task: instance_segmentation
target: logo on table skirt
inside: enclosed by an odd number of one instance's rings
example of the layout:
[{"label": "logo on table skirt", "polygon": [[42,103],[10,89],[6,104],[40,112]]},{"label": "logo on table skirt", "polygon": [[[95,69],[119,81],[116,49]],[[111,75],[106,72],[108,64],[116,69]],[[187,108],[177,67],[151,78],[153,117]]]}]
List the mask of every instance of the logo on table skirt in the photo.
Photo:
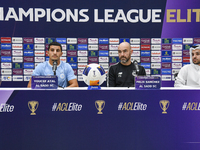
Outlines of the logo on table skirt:
[{"label": "logo on table skirt", "polygon": [[69,102],[71,103],[54,103],[52,107],[52,111],[81,111],[82,109],[82,104],[78,104],[74,102]]},{"label": "logo on table skirt", "polygon": [[124,111],[122,110],[127,111],[145,111],[147,108],[147,104],[143,104],[142,102],[120,102],[118,106],[118,110],[120,110]]},{"label": "logo on table skirt", "polygon": [[13,112],[14,110],[14,105],[4,104],[0,104],[0,112]]},{"label": "logo on table skirt", "polygon": [[39,103],[38,101],[29,101],[28,103],[28,107],[32,113],[29,114],[31,115],[36,115],[35,111],[38,109]]},{"label": "logo on table skirt", "polygon": [[98,111],[97,115],[98,114],[103,114],[102,110],[104,109],[105,105],[105,101],[103,100],[99,100],[95,101],[95,106]]},{"label": "logo on table skirt", "polygon": [[169,108],[170,102],[171,101],[165,100],[161,100],[160,102],[159,100],[159,104],[162,110],[163,110],[162,114],[167,114],[166,110]]},{"label": "logo on table skirt", "polygon": [[182,105],[182,110],[196,111],[200,111],[200,102],[184,102],[183,107]]}]

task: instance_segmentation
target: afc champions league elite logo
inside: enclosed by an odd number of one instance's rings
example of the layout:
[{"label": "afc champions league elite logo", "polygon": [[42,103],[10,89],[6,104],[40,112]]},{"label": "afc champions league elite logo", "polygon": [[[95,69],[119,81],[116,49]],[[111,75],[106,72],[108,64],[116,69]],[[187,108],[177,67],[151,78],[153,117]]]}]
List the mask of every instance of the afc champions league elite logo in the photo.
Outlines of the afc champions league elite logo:
[{"label": "afc champions league elite logo", "polygon": [[29,101],[28,104],[28,106],[30,110],[32,113],[29,115],[36,115],[35,111],[36,111],[39,105],[39,102],[37,101]]},{"label": "afc champions league elite logo", "polygon": [[96,114],[103,114],[102,111],[105,106],[105,101],[101,100],[97,100],[96,102],[95,100],[95,105],[97,109],[99,112]]},{"label": "afc champions league elite logo", "polygon": [[163,110],[162,114],[167,114],[166,110],[170,107],[169,106],[170,102],[167,100],[161,100],[159,103],[162,110]]}]

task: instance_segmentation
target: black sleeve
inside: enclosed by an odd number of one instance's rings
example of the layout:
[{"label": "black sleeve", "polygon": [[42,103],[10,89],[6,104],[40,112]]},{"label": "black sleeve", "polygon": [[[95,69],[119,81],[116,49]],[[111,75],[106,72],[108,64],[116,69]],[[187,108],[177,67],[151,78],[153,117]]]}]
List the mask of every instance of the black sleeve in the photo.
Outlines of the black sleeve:
[{"label": "black sleeve", "polygon": [[116,78],[112,65],[109,69],[107,77],[107,87],[115,87],[116,85]]},{"label": "black sleeve", "polygon": [[139,66],[139,68],[140,70],[138,75],[141,76],[146,76],[146,72],[143,66]]}]

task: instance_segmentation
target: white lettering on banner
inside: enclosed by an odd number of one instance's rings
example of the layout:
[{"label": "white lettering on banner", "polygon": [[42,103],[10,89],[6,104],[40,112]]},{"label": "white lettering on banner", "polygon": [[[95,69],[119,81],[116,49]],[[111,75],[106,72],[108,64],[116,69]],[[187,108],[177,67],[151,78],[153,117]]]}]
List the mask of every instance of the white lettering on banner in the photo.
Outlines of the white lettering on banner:
[{"label": "white lettering on banner", "polygon": [[[30,22],[38,22],[42,19],[47,21],[45,22],[52,22],[50,21],[60,22],[64,21],[69,22],[71,22],[71,20],[75,22],[88,22],[90,18],[87,14],[89,11],[89,9],[79,9],[81,10],[75,9],[74,10],[68,9],[62,9],[58,8],[51,10],[53,9],[47,8],[30,8],[26,11],[22,8],[18,8],[18,10],[12,7],[9,7],[4,9],[4,7],[0,7],[0,20],[3,21],[9,21],[13,19],[16,21],[22,21],[25,19],[23,18],[28,18]],[[94,22],[99,23],[105,22],[106,23],[116,23],[120,21],[127,23],[127,22],[134,23],[140,22],[145,23],[151,22],[156,23],[161,23],[161,15],[160,17],[162,10],[160,9],[149,9],[145,10],[141,9],[131,9],[126,12],[125,13],[123,9],[105,9],[103,10],[103,18],[99,18],[100,14],[99,16],[99,11],[98,9],[94,9]],[[7,10],[8,9],[7,13],[5,10]]]}]

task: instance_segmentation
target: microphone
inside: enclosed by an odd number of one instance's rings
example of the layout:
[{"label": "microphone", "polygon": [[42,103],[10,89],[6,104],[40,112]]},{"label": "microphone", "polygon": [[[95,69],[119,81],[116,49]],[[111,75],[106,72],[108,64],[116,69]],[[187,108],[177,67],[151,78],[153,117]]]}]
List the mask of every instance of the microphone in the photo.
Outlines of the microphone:
[{"label": "microphone", "polygon": [[136,68],[136,74],[140,73],[139,72],[139,68],[138,63],[135,59],[133,62]]},{"label": "microphone", "polygon": [[54,75],[56,75],[57,63],[57,61],[55,61],[54,60],[52,69],[54,73]]}]

